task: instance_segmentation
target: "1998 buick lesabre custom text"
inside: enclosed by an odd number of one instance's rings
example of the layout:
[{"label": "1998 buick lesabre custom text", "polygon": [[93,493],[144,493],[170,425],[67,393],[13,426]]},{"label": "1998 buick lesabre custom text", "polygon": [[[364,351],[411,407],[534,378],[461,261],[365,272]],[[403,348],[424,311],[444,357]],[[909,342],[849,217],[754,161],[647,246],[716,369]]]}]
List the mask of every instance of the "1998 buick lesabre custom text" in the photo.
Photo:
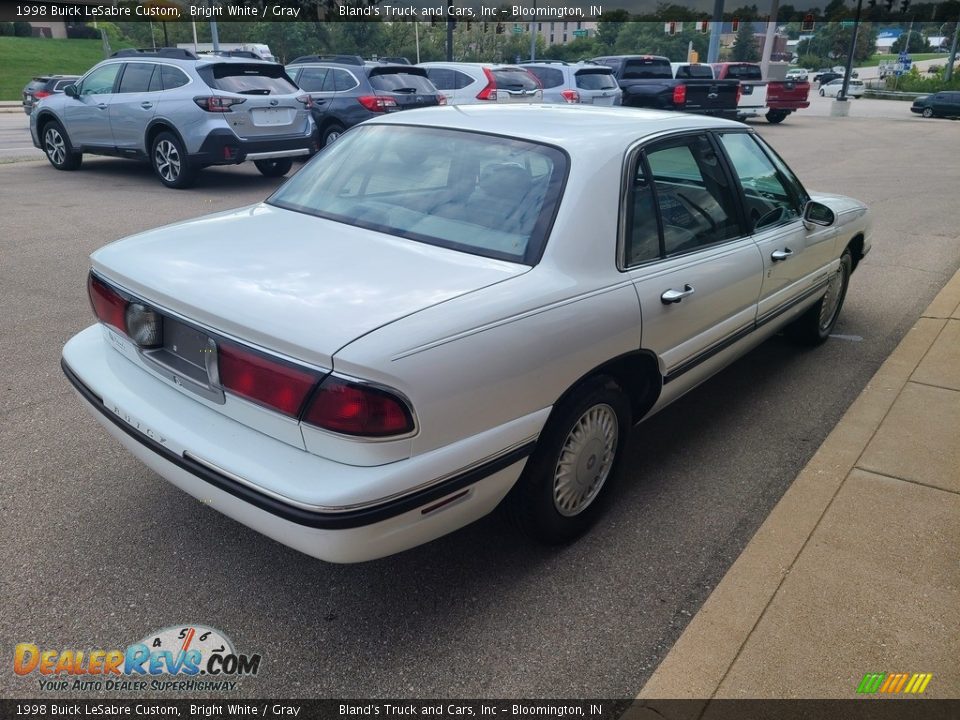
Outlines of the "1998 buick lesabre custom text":
[{"label": "1998 buick lesabre custom text", "polygon": [[675,399],[781,328],[812,344],[824,341],[837,319],[851,274],[870,247],[869,211],[854,199],[809,194],[771,148],[745,126],[731,121],[653,111],[557,106],[477,107],[417,110],[364,123],[330,146],[264,203],[150,231],[104,247],[93,254],[88,293],[100,323],[76,335],[63,350],[63,368],[83,400],[115,438],[160,475],[234,519],[305,553],[334,562],[353,562],[384,556],[433,539],[486,515],[507,496],[516,518],[534,535],[555,543],[580,535],[599,514],[631,426]]}]

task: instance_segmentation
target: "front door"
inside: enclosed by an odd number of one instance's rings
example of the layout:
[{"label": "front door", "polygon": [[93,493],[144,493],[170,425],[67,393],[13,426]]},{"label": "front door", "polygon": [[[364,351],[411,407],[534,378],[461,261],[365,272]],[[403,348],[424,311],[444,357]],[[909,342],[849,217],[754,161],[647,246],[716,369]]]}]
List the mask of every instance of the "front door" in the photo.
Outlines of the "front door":
[{"label": "front door", "polygon": [[115,85],[122,63],[114,62],[95,69],[78,83],[79,94],[77,98],[72,98],[66,103],[64,115],[66,123],[66,131],[74,147],[83,146],[92,147],[113,148],[113,141],[109,118],[109,106],[115,95]]}]

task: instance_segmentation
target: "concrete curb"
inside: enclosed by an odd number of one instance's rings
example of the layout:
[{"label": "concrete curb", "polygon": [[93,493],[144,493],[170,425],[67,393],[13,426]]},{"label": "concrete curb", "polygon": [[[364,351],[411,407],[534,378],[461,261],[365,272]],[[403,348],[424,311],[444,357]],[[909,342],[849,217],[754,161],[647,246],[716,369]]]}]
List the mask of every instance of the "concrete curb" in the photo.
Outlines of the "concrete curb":
[{"label": "concrete curb", "polygon": [[890,356],[886,360],[782,498],[641,691],[637,699],[646,700],[658,698],[705,699],[713,698],[842,486],[910,378],[950,318],[960,316],[960,271],[956,272]]}]

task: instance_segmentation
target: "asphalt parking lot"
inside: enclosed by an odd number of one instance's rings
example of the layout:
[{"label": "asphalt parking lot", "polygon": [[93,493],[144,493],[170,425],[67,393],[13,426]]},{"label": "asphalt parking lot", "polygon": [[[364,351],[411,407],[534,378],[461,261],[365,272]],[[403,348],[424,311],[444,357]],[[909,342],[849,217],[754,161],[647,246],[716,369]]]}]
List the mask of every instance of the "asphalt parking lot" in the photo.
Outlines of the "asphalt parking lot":
[{"label": "asphalt parking lot", "polygon": [[[82,409],[59,370],[59,350],[69,337],[92,322],[84,285],[90,251],[139,230],[261,200],[277,185],[250,166],[207,170],[189,192],[163,189],[147,167],[121,160],[88,158],[78,173],[58,173],[43,160],[0,163],[4,231],[0,235],[0,366],[3,376],[0,433],[0,557],[3,648],[30,641],[44,648],[114,648],[135,642],[154,630],[182,623],[201,623],[223,630],[241,651],[264,656],[259,676],[244,680],[236,695],[304,697],[633,697],[791,482],[891,350],[960,264],[955,204],[960,168],[948,160],[960,134],[960,123],[911,117],[906,104],[857,100],[852,118],[826,118],[816,97],[814,108],[774,126],[758,121],[754,126],[782,154],[808,188],[851,195],[872,205],[875,215],[874,249],[854,276],[834,338],[818,350],[801,351],[781,337],[773,339],[638,429],[630,446],[616,502],[602,525],[571,547],[552,549],[530,545],[498,513],[424,547],[359,566],[334,566],[300,555],[212,511],[158,478],[125,452]],[[37,695],[36,680],[19,678],[0,672],[0,696]]]}]

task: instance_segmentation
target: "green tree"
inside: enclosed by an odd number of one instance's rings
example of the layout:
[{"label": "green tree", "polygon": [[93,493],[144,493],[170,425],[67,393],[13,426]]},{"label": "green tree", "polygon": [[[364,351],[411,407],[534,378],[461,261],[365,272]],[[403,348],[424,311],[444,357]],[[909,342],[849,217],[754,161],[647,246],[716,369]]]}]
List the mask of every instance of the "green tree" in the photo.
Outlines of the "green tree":
[{"label": "green tree", "polygon": [[610,49],[615,48],[620,33],[631,18],[627,10],[619,9],[603,12],[598,16],[597,36],[597,40],[600,45]]},{"label": "green tree", "polygon": [[905,47],[908,53],[917,53],[928,52],[932,49],[927,39],[919,31],[913,31],[909,33],[909,40],[907,32],[903,32],[891,46],[891,53],[900,53]]},{"label": "green tree", "polygon": [[732,56],[735,61],[746,62],[756,62],[761,58],[754,33],[754,29],[751,23],[747,22],[741,22],[732,49]]}]

